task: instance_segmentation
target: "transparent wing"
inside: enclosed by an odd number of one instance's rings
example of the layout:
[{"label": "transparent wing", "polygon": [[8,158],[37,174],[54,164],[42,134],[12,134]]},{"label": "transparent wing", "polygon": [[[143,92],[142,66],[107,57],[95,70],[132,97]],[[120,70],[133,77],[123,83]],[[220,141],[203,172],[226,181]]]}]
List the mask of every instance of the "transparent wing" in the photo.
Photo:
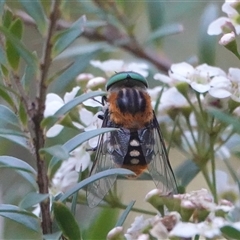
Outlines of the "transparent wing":
[{"label": "transparent wing", "polygon": [[[98,147],[93,167],[91,171],[90,175],[93,175],[104,170],[111,169],[116,167],[111,155],[107,148],[108,148],[109,143],[111,135],[110,133],[105,133],[100,137]],[[93,207],[97,206],[104,197],[106,195],[113,185],[116,179],[117,175],[112,175],[107,177],[106,177],[89,184],[87,187],[87,199],[89,207]]]},{"label": "transparent wing", "polygon": [[[127,147],[129,142],[129,134],[127,135],[123,130],[119,129],[119,131],[117,131],[106,133],[100,136],[96,155],[93,167],[91,171],[90,175],[93,175],[104,170],[112,169],[117,167],[121,167],[125,156],[127,151]],[[87,186],[87,199],[89,207],[94,207],[98,205],[111,188],[116,180],[118,174],[112,175],[105,178],[100,179],[92,183]],[[103,124],[103,127],[115,127],[117,126],[110,121],[108,116],[106,113]]]},{"label": "transparent wing", "polygon": [[140,137],[143,142],[143,152],[145,156],[146,160],[148,164],[148,169],[151,176],[157,188],[161,190],[164,195],[171,195],[177,193],[177,186],[174,174],[169,161],[168,156],[164,142],[156,117],[155,116],[152,124],[147,128],[142,133]]}]

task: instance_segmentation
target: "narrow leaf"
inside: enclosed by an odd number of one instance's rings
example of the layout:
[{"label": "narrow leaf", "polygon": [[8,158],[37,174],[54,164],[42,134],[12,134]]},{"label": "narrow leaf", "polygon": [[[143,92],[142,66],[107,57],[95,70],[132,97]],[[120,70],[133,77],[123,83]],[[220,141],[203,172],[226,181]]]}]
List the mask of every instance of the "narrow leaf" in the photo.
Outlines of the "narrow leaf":
[{"label": "narrow leaf", "polygon": [[61,107],[54,115],[47,119],[42,121],[42,127],[47,127],[47,129],[52,126],[67,113],[72,109],[88,99],[93,98],[97,96],[102,96],[106,95],[106,92],[100,91],[93,91],[95,92],[91,92],[83,94],[80,96],[73,99]]},{"label": "narrow leaf", "polygon": [[15,113],[11,112],[13,111],[11,110],[7,107],[3,105],[0,105],[0,126],[1,126],[5,127],[6,125],[4,124],[8,124],[8,126],[11,126],[16,128],[20,130],[18,118],[15,114]]},{"label": "narrow leaf", "polygon": [[237,229],[231,226],[225,226],[221,228],[221,232],[228,238],[233,239],[240,239],[240,231]]},{"label": "narrow leaf", "polygon": [[0,137],[8,140],[9,141],[18,145],[25,148],[25,149],[29,150],[29,145],[28,145],[25,137],[15,135],[7,134],[0,134]]},{"label": "narrow leaf", "polygon": [[7,9],[4,13],[3,20],[3,26],[7,28],[9,28],[13,20],[13,15],[11,11]]},{"label": "narrow leaf", "polygon": [[134,174],[133,172],[127,169],[119,168],[114,168],[116,169],[105,170],[101,172],[97,173],[90,177],[78,183],[72,188],[68,190],[65,194],[63,194],[59,200],[60,201],[64,201],[69,197],[73,195],[75,193],[89,184],[102,178],[113,175],[130,175]]},{"label": "narrow leaf", "polygon": [[40,151],[41,155],[43,153],[47,153],[59,159],[64,160],[68,158],[69,157],[69,153],[68,152],[64,147],[65,146],[59,145],[54,145],[56,146],[52,146],[47,148],[42,148]]},{"label": "narrow leaf", "polygon": [[[20,55],[18,51],[15,47],[13,43],[8,39],[7,38],[6,45],[6,53],[8,61],[13,70],[17,71],[19,66],[20,60]],[[10,31],[17,39],[21,40],[22,37],[23,27],[22,21],[20,19],[16,19],[11,25],[10,27]]]},{"label": "narrow leaf", "polygon": [[23,126],[27,126],[28,120],[28,116],[25,109],[24,105],[22,101],[20,101],[19,104],[19,118]]},{"label": "narrow leaf", "polygon": [[160,26],[162,26],[164,22],[165,8],[165,3],[161,1],[148,1],[146,2],[147,4],[148,16],[151,29],[151,30],[155,30],[156,29]]},{"label": "narrow leaf", "polygon": [[8,218],[23,225],[27,228],[39,233],[41,231],[40,226],[40,222],[38,218],[32,213],[13,205],[5,204],[0,204],[0,216]]},{"label": "narrow leaf", "polygon": [[218,15],[218,7],[215,3],[211,3],[206,6],[206,7],[201,17],[200,22],[199,35],[198,40],[199,38],[199,43],[198,54],[200,63],[206,63],[210,65],[214,65],[215,60],[216,40],[216,36],[211,36],[207,34],[207,29],[210,23],[217,19]]},{"label": "narrow leaf", "polygon": [[10,97],[10,96],[6,90],[3,90],[3,87],[2,89],[0,84],[0,94],[1,98],[5,100],[11,107],[14,107],[15,105],[12,99],[12,97]]},{"label": "narrow leaf", "polygon": [[50,87],[50,91],[52,91],[58,93],[63,93],[64,89],[66,89],[67,86],[74,81],[77,76],[89,65],[90,60],[92,60],[97,53],[99,51],[95,51],[97,52],[94,52],[82,55],[75,59],[72,65],[57,78]]},{"label": "narrow leaf", "polygon": [[240,133],[240,124],[239,119],[223,112],[217,109],[212,108],[207,111],[216,118],[225,123],[229,125],[233,125],[232,126],[237,133]]},{"label": "narrow leaf", "polygon": [[25,71],[21,80],[21,82],[23,86],[26,91],[27,92],[31,91],[31,86],[32,86],[31,84],[35,78],[35,77],[37,74],[38,68],[37,70],[34,66],[28,65],[27,65],[25,69]]},{"label": "narrow leaf", "polygon": [[38,61],[35,55],[30,52],[29,51],[18,38],[13,35],[9,30],[2,26],[0,26],[0,32],[4,34],[7,39],[8,40],[12,43],[18,52],[20,56],[24,59],[27,64],[34,67],[34,69],[37,69],[37,63]]},{"label": "narrow leaf", "polygon": [[29,164],[17,158],[10,156],[0,156],[0,165],[1,167],[12,168],[30,173],[36,176],[37,173],[36,172]]},{"label": "narrow leaf", "polygon": [[4,8],[5,0],[1,0],[0,3],[0,18],[1,20],[4,12]]},{"label": "narrow leaf", "polygon": [[34,19],[39,30],[42,35],[45,35],[47,28],[47,18],[44,12],[44,10],[40,1],[39,0],[29,1],[24,0],[20,0],[21,3],[24,8],[30,16]]},{"label": "narrow leaf", "polygon": [[31,192],[27,194],[22,200],[19,205],[20,208],[26,209],[31,207],[45,200],[49,197],[49,194],[42,194],[34,192]]},{"label": "narrow leaf", "polygon": [[[63,146],[69,153],[84,142],[100,134],[102,134],[111,131],[115,131],[118,129],[112,128],[102,128],[94,130],[93,130],[81,133],[77,135],[65,143]],[[56,165],[60,162],[58,161],[62,160],[56,157],[53,157],[50,162],[49,165],[49,173],[50,177],[52,177],[56,171]]]},{"label": "narrow leaf", "polygon": [[183,26],[181,24],[175,23],[174,24],[170,24],[162,26],[163,27],[158,28],[150,34],[148,39],[147,42],[150,42],[159,38],[162,38],[171,35],[179,33],[183,31]]},{"label": "narrow leaf", "polygon": [[44,235],[44,240],[59,240],[62,234],[61,230],[60,232],[59,230],[58,232],[50,234],[48,234]]},{"label": "narrow leaf", "polygon": [[54,215],[58,225],[62,232],[65,238],[69,239],[70,240],[81,240],[81,234],[80,229],[74,217],[71,212],[67,207],[66,205],[61,202],[53,202],[53,209]]},{"label": "narrow leaf", "polygon": [[37,187],[36,181],[35,176],[36,178],[36,172],[30,165],[23,161],[17,158],[10,156],[0,156],[0,168],[7,168],[15,170],[16,172],[24,178],[36,189]]},{"label": "narrow leaf", "polygon": [[86,23],[86,18],[85,16],[81,16],[77,21],[73,23],[71,27],[57,35],[56,37],[56,41],[53,47],[52,56],[54,58],[60,54],[62,52],[78,37],[79,37],[82,32],[83,32],[85,23]]},{"label": "narrow leaf", "polygon": [[130,212],[136,201],[131,201],[125,210],[122,214],[115,226],[115,227],[122,226],[123,226],[124,223],[127,217]]},{"label": "narrow leaf", "polygon": [[199,167],[192,161],[191,160],[187,160],[182,164],[175,170],[175,174],[178,181],[183,186],[187,186],[195,177],[200,171]]}]

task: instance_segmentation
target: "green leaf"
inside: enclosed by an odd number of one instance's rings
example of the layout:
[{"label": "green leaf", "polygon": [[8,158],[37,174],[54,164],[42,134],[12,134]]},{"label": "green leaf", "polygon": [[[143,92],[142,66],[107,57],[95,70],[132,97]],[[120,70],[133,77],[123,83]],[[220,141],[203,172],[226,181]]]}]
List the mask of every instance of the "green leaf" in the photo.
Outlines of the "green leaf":
[{"label": "green leaf", "polygon": [[[7,39],[6,44],[6,53],[8,61],[13,70],[17,71],[19,66],[20,60],[20,55],[18,51],[15,47],[11,40]],[[21,20],[20,19],[16,19],[11,25],[9,30],[17,39],[21,40],[23,31],[23,25]]]},{"label": "green leaf", "polygon": [[14,107],[15,105],[12,99],[12,97],[10,97],[10,96],[6,90],[2,88],[1,84],[0,86],[0,94],[1,98],[5,100],[11,107]]},{"label": "green leaf", "polygon": [[199,167],[191,160],[187,160],[182,164],[175,170],[175,174],[178,181],[182,186],[187,186],[195,177],[200,171]]},{"label": "green leaf", "polygon": [[[90,223],[89,229],[91,229],[91,231],[87,231],[86,236],[84,236],[84,239],[93,239],[97,240],[98,239],[100,240],[107,239],[106,237],[109,231],[114,228],[114,225],[117,220],[117,218],[119,214],[119,209],[113,208],[103,208],[99,211],[98,211],[96,216],[94,216],[94,217]],[[121,238],[122,240],[126,238]]]},{"label": "green leaf", "polygon": [[5,127],[6,125],[12,127],[13,127],[20,130],[20,126],[17,116],[7,107],[3,105],[0,105],[0,126],[1,126]]},{"label": "green leaf", "polygon": [[49,197],[49,194],[42,194],[34,192],[31,192],[27,194],[22,200],[19,205],[20,208],[26,209],[31,207],[45,200]]},{"label": "green leaf", "polygon": [[17,37],[13,34],[6,28],[2,26],[0,26],[0,32],[4,34],[7,39],[8,40],[12,43],[18,52],[20,56],[24,59],[27,64],[33,67],[35,68],[33,69],[37,69],[38,64],[38,60],[35,55],[30,52],[29,51]]},{"label": "green leaf", "polygon": [[131,201],[125,210],[122,214],[115,226],[115,227],[122,226],[123,226],[124,223],[127,217],[130,212],[136,201]]},{"label": "green leaf", "polygon": [[13,15],[11,11],[7,9],[4,13],[3,20],[3,26],[7,28],[9,28],[13,20]]},{"label": "green leaf", "polygon": [[16,134],[14,135],[6,134],[6,133],[4,134],[0,134],[0,137],[8,140],[20,146],[25,148],[25,149],[29,150],[29,145],[28,145],[25,137],[17,136]]},{"label": "green leaf", "polygon": [[26,112],[25,107],[22,101],[20,101],[19,106],[19,113],[18,111],[19,115],[19,118],[22,124],[22,125],[27,126],[28,120],[28,116]]},{"label": "green leaf", "polygon": [[0,134],[3,135],[12,135],[19,136],[25,138],[26,138],[25,134],[23,132],[15,130],[8,129],[4,128],[0,128]]},{"label": "green leaf", "polygon": [[36,179],[35,179],[37,174],[36,172],[30,165],[23,161],[17,158],[9,156],[0,156],[0,168],[7,168],[12,169],[14,170],[29,182],[35,189],[37,188]]},{"label": "green leaf", "polygon": [[210,65],[214,65],[215,60],[216,40],[216,36],[211,36],[207,34],[207,29],[210,23],[217,19],[218,15],[218,6],[215,4],[211,3],[206,6],[206,7],[201,17],[200,22],[199,36],[198,39],[199,40],[198,49],[199,62],[202,63],[206,63]]},{"label": "green leaf", "polygon": [[240,231],[237,229],[231,226],[225,226],[221,228],[220,228],[222,233],[228,238],[233,239],[240,239]]},{"label": "green leaf", "polygon": [[5,50],[2,49],[2,47],[0,47],[0,63],[4,65],[5,67],[7,64],[7,60],[5,54]]},{"label": "green leaf", "polygon": [[50,86],[50,92],[52,91],[58,93],[63,93],[68,85],[73,82],[78,75],[87,67],[90,61],[91,60],[92,60],[97,53],[99,51],[95,51],[97,52],[94,52],[82,55],[75,59],[72,65],[65,71],[54,81],[52,86]]},{"label": "green leaf", "polygon": [[114,47],[105,42],[98,42],[96,43],[90,43],[78,45],[71,46],[69,47],[54,59],[57,60],[62,60],[68,58],[76,57],[84,54],[88,54],[93,52],[100,51],[100,50],[106,52],[112,52],[116,49]]},{"label": "green leaf", "polygon": [[165,7],[165,3],[161,1],[149,1],[145,2],[147,3],[148,16],[151,29],[151,30],[155,30],[164,24]]},{"label": "green leaf", "polygon": [[44,240],[59,240],[62,234],[62,232],[60,231],[55,233],[49,234],[44,235]]},{"label": "green leaf", "polygon": [[147,42],[147,43],[159,38],[162,38],[171,35],[179,33],[183,31],[183,27],[182,25],[177,23],[175,23],[171,24],[165,25],[159,28],[158,28],[150,34],[148,39]]},{"label": "green leaf", "polygon": [[232,126],[234,130],[235,131],[240,134],[240,124],[239,119],[223,112],[220,110],[213,108],[212,108],[207,111],[213,116],[218,119],[222,122],[226,123],[228,125],[232,125]]},{"label": "green leaf", "polygon": [[93,98],[97,96],[102,96],[106,95],[106,92],[100,91],[96,91],[92,92],[89,92],[75,98],[70,101],[64,105],[52,116],[46,119],[45,118],[41,124],[42,127],[47,127],[47,129],[54,125],[58,120],[63,118],[65,114],[66,114],[72,109],[88,99]]},{"label": "green leaf", "polygon": [[0,216],[5,217],[21,224],[27,228],[39,233],[40,231],[41,233],[40,224],[40,220],[32,213],[13,205],[5,204],[0,204]]},{"label": "green leaf", "polygon": [[[77,135],[65,143],[63,146],[69,153],[84,142],[98,135],[111,131],[115,131],[118,129],[112,128],[101,128],[99,129],[93,130],[81,133]],[[49,171],[48,174],[51,178],[52,177],[56,171],[61,159],[57,158],[58,157],[53,157],[50,161],[48,171]]]},{"label": "green leaf", "polygon": [[55,218],[57,222],[58,226],[61,230],[65,238],[69,239],[70,240],[81,240],[81,234],[80,229],[74,217],[71,212],[66,206],[66,205],[61,202],[53,202],[53,210]]},{"label": "green leaf", "polygon": [[34,19],[39,30],[42,35],[46,35],[45,34],[47,30],[47,18],[44,12],[44,10],[40,1],[39,0],[29,1],[24,0],[20,0],[20,2],[28,14]]},{"label": "green leaf", "polygon": [[59,159],[64,160],[69,158],[69,154],[67,150],[63,147],[65,146],[59,145],[54,145],[56,146],[47,147],[49,148],[44,148],[40,149],[40,153],[43,154],[43,153],[47,153]]},{"label": "green leaf", "polygon": [[27,163],[17,158],[10,156],[0,156],[0,167],[12,168],[18,170],[19,170],[33,174],[35,176],[37,175],[36,171]]},{"label": "green leaf", "polygon": [[64,201],[75,193],[89,184],[102,178],[107,177],[113,175],[130,175],[134,174],[133,172],[127,169],[119,168],[114,168],[116,169],[105,170],[95,174],[93,176],[89,177],[78,183],[73,187],[64,193],[59,200],[60,201]]},{"label": "green leaf", "polygon": [[[2,19],[2,18],[4,11],[5,0],[0,0],[0,19]],[[1,21],[2,20],[0,20],[0,21]]]},{"label": "green leaf", "polygon": [[32,83],[33,81],[36,77],[35,77],[37,74],[38,69],[37,69],[33,66],[27,65],[25,69],[25,71],[21,80],[21,84],[22,84],[26,92],[29,92],[29,89],[31,92],[31,90]]},{"label": "green leaf", "polygon": [[81,35],[84,29],[84,26],[86,22],[86,18],[85,16],[81,16],[77,21],[73,23],[71,27],[64,31],[63,31],[56,36],[55,44],[54,44],[52,52],[52,58],[54,58],[57,56],[67,48],[75,39]]}]

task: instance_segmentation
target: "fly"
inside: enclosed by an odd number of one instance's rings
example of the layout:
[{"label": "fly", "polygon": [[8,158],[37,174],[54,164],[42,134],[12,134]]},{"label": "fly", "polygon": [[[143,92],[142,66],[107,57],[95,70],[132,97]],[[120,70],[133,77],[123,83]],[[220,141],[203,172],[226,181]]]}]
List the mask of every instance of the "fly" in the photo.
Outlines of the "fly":
[{"label": "fly", "polygon": [[[110,132],[104,134],[100,136],[95,159],[90,175],[94,174],[101,171],[114,168],[123,168],[131,170],[136,174],[136,178],[140,176],[145,170],[148,170],[157,188],[161,189],[163,195],[171,195],[177,192],[177,187],[175,177],[169,161],[168,156],[162,135],[155,114],[151,105],[151,99],[147,91],[148,84],[146,79],[140,74],[133,72],[122,72],[116,74],[109,79],[106,85],[106,89],[108,92],[106,99],[106,109],[104,113],[102,127],[111,127],[118,128],[118,131]],[[90,207],[97,206],[111,188],[116,180],[117,175],[113,175],[106,178],[103,178],[88,185],[87,190],[87,200]]]}]

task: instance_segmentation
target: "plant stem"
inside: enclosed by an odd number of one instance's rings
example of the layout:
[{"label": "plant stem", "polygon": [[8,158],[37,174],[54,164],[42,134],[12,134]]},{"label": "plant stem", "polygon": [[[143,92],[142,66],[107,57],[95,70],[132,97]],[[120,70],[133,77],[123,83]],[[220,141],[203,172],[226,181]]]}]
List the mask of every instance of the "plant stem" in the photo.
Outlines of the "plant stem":
[{"label": "plant stem", "polygon": [[[43,52],[43,56],[40,68],[40,79],[38,89],[38,93],[35,102],[36,102],[36,106],[32,120],[34,124],[34,129],[35,135],[33,139],[35,150],[37,165],[37,181],[39,189],[39,193],[43,193],[44,194],[48,193],[48,189],[49,185],[47,173],[46,164],[42,155],[41,155],[39,150],[44,147],[45,143],[45,137],[44,132],[41,126],[41,122],[43,119],[43,115],[45,108],[45,103],[47,88],[46,84],[48,71],[52,61],[51,56],[52,45],[51,41],[54,31],[56,27],[56,23],[59,15],[59,10],[60,0],[55,0],[52,4],[52,8],[50,13],[49,26],[46,40]],[[52,232],[52,224],[50,212],[50,200],[48,199],[40,204],[42,216],[42,228],[43,234],[48,234]]]}]

